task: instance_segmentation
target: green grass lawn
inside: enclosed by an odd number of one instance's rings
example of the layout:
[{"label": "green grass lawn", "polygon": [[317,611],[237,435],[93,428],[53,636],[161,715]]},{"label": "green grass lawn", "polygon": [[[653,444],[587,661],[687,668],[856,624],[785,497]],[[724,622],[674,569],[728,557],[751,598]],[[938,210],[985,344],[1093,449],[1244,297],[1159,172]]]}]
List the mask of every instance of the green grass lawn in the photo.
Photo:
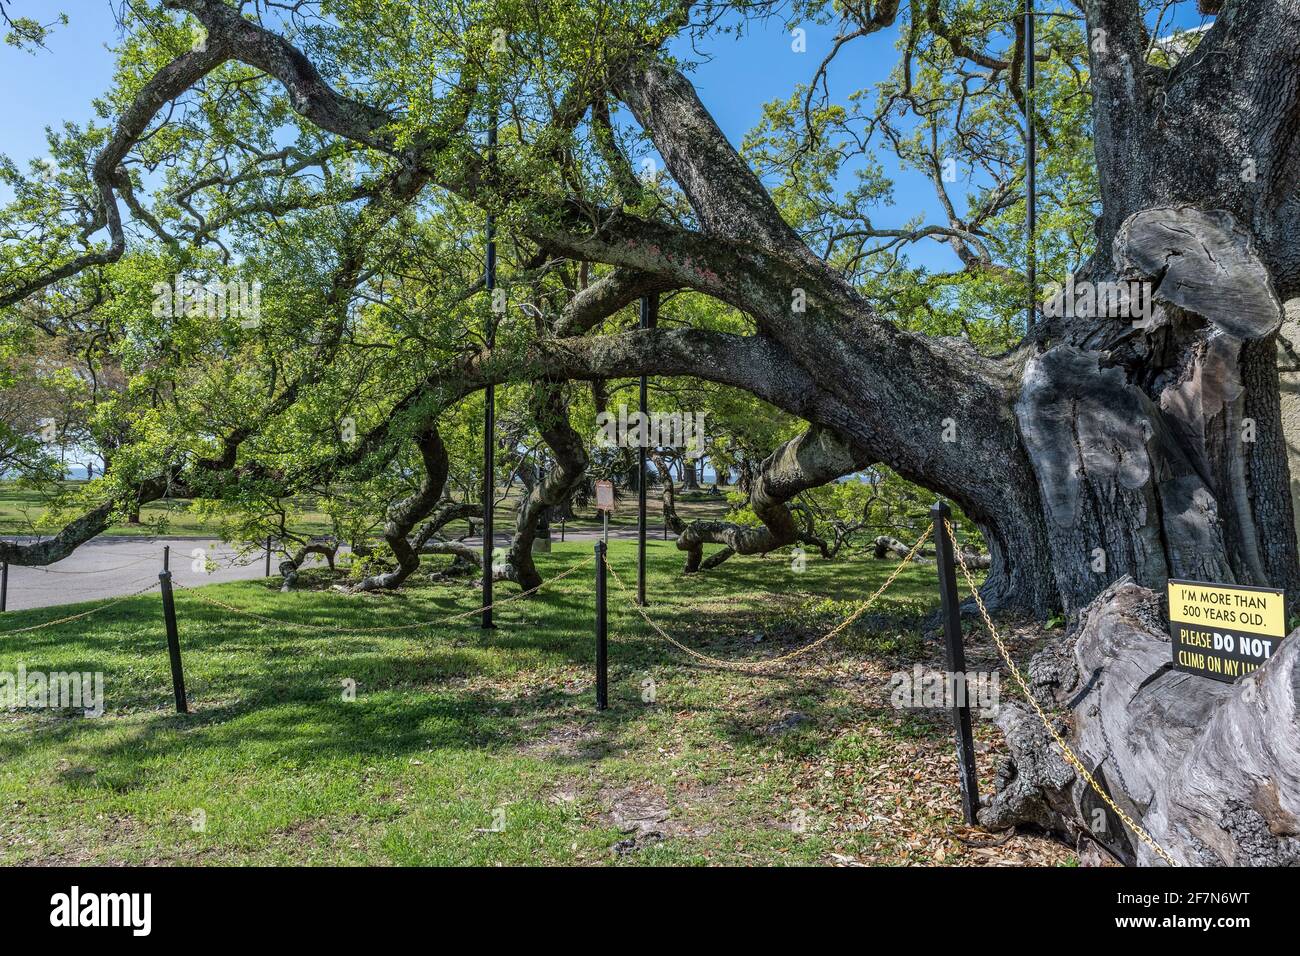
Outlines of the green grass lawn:
[{"label": "green grass lawn", "polygon": [[[228,614],[180,590],[177,601],[192,715],[174,715],[158,593],[136,597],[89,618],[26,634],[0,633],[0,671],[103,671],[107,713],[99,718],[32,710],[0,711],[0,862],[11,864],[677,864],[1070,862],[1069,852],[1043,839],[1020,835],[993,851],[963,843],[950,726],[943,712],[895,710],[889,702],[889,674],[939,660],[935,643],[920,633],[935,600],[932,565],[908,569],[880,605],[829,646],[774,674],[758,676],[696,666],[650,633],[611,585],[611,707],[599,715],[593,708],[592,565],[531,597],[497,608],[498,631],[481,633],[474,618],[406,631],[365,632],[353,629],[421,621],[475,608],[478,593],[470,584],[421,582],[394,595],[352,595],[321,589],[282,595],[261,581],[211,586],[202,593],[276,619],[330,626],[334,632],[300,630]],[[836,623],[892,569],[894,562],[814,560],[798,575],[784,557],[733,559],[714,572],[685,578],[672,544],[650,543],[652,615],[678,637],[716,656],[753,660],[797,646]],[[589,543],[569,543],[538,559],[548,578],[592,553]],[[61,617],[90,605],[9,613],[1,619],[5,632]],[[988,721],[980,719],[980,779],[990,786],[999,738]],[[613,543],[611,558],[629,583],[635,580],[634,544]],[[970,667],[992,666],[986,647],[974,642]],[[346,681],[355,681],[355,700],[345,700]]]},{"label": "green grass lawn", "polygon": [[[212,537],[219,531],[217,524],[203,521],[202,516],[191,510],[191,501],[187,499],[166,499],[142,506],[140,523],[119,522],[108,529],[105,534],[117,536],[143,536]],[[39,525],[48,508],[48,500],[37,491],[12,482],[0,482],[0,534],[7,535],[49,534],[58,529]],[[313,535],[330,533],[331,527],[328,517],[307,504],[294,525],[294,530]],[[68,482],[69,487],[83,483]]]}]

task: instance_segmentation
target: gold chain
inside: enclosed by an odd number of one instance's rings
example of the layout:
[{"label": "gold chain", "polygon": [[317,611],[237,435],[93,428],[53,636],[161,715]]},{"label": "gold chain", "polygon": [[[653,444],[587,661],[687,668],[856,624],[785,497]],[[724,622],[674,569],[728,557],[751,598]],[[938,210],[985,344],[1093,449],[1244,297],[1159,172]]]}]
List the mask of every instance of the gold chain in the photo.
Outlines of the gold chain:
[{"label": "gold chain", "polygon": [[1055,728],[1028,685],[994,626],[986,607],[969,571],[957,542],[952,523],[945,519],[946,531],[953,545],[953,549],[984,623],[1018,686],[1048,732],[1075,770],[1122,821],[1159,856],[1171,866],[1179,865],[1149,834],[1120,807],[1098,783]]},{"label": "gold chain", "polygon": [[[811,652],[836,637],[868,610],[884,591],[889,588],[903,569],[911,562],[931,533],[933,527],[928,525],[909,552],[874,593],[840,624],[816,640],[781,656],[752,663],[728,660],[707,655],[688,646],[675,639],[650,617],[642,606],[633,601],[633,606],[646,623],[665,641],[691,657],[714,666],[735,671],[758,672],[774,667]],[[606,555],[605,562],[619,589],[625,594],[629,592]]]},{"label": "gold chain", "polygon": [[273,625],[314,632],[337,633],[377,633],[407,630],[443,624],[479,614],[486,610],[518,600],[570,575],[594,561],[594,554],[551,578],[543,581],[537,585],[484,606],[445,617],[406,624],[372,627],[340,627],[282,620],[239,608],[206,595],[194,588],[175,582],[174,586],[186,591],[202,602],[234,613]]},{"label": "gold chain", "polygon": [[132,593],[118,598],[83,612],[33,626],[0,632],[0,636],[5,636],[30,632],[52,627],[84,618],[121,603],[129,599],[145,593],[158,585],[159,581],[153,581],[144,587]]}]

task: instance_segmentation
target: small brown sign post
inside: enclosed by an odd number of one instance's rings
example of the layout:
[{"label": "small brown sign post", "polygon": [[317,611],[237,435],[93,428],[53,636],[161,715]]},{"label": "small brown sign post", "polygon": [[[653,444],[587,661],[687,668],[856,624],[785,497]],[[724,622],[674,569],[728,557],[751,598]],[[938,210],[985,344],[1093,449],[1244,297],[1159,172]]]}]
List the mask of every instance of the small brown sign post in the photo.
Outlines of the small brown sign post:
[{"label": "small brown sign post", "polygon": [[595,482],[596,508],[602,512],[604,533],[603,540],[608,542],[608,516],[615,510],[614,497],[614,490],[613,481],[606,479],[600,479]]}]

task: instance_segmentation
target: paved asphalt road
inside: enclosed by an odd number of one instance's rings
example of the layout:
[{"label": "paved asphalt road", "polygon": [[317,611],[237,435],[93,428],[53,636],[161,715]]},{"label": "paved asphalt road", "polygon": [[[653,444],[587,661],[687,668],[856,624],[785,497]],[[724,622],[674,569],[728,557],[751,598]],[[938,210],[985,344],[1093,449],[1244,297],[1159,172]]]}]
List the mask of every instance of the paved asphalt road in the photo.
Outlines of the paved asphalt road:
[{"label": "paved asphalt road", "polygon": [[[241,558],[234,548],[215,539],[193,538],[121,536],[100,536],[79,547],[72,555],[46,568],[9,566],[6,610],[18,610],[104,599],[129,594],[155,581],[161,568],[164,545],[171,548],[170,567],[175,581],[188,586],[261,578],[265,573],[264,551]],[[567,529],[566,541],[592,541],[598,536],[595,530]],[[194,549],[203,549],[215,570],[194,570]],[[636,538],[636,528],[619,527],[610,529],[610,538],[624,540]],[[509,533],[493,534],[499,546],[509,544]],[[661,536],[662,528],[652,522],[649,532],[652,540]],[[281,557],[277,552],[272,559],[272,574],[276,574]],[[553,541],[559,542],[558,528],[553,528]],[[311,561],[323,564],[323,559],[313,555]],[[470,538],[466,543],[477,544],[480,539]]]}]

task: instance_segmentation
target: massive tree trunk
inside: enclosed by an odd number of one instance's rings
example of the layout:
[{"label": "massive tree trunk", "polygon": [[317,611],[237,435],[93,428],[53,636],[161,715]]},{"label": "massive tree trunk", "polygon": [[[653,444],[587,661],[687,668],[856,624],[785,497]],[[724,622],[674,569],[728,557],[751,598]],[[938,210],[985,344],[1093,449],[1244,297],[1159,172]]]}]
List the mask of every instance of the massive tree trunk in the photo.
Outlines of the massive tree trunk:
[{"label": "massive tree trunk", "polygon": [[424,472],[419,486],[413,493],[390,508],[383,534],[398,562],[395,569],[365,578],[354,586],[353,590],[366,591],[396,588],[420,566],[420,550],[408,538],[414,527],[430,513],[441,498],[449,469],[448,455],[435,422],[428,422],[416,439]]},{"label": "massive tree trunk", "polygon": [[1158,588],[1169,576],[1285,587],[1292,602],[1300,593],[1273,340],[1283,312],[1253,245],[1226,212],[1174,207],[1144,210],[1126,220],[1115,240],[1114,269],[1106,281],[1146,290],[1146,315],[1083,314],[1070,317],[1059,340],[1029,360],[1016,413],[1042,494],[1057,585],[1066,608],[1078,609],[1108,582],[1123,574]]},{"label": "massive tree trunk", "polygon": [[554,507],[566,500],[585,475],[588,460],[583,439],[570,425],[562,386],[548,382],[538,384],[534,395],[533,414],[534,422],[553,456],[554,464],[543,480],[536,483],[519,506],[514,534],[507,552],[505,578],[516,581],[526,591],[537,587],[543,582],[532,557],[532,547],[539,521],[545,509]]}]

